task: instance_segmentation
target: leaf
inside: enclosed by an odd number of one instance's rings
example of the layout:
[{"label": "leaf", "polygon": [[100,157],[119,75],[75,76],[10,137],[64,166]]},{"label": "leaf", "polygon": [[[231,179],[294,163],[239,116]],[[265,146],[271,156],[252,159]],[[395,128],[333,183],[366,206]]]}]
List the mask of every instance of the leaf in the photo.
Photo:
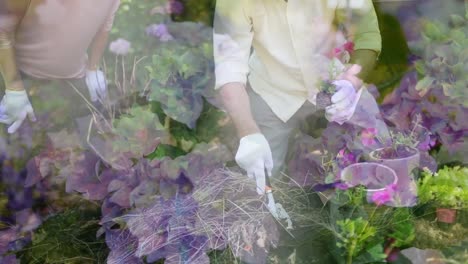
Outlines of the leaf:
[{"label": "leaf", "polygon": [[450,15],[450,23],[455,27],[460,27],[466,24],[466,20],[462,17],[458,15],[454,14]]},{"label": "leaf", "polygon": [[438,24],[431,22],[430,22],[425,25],[424,34],[431,39],[436,40],[438,40],[443,37],[442,31],[441,30]]},{"label": "leaf", "polygon": [[461,62],[460,62],[456,64],[450,67],[450,68],[455,76],[455,78],[459,80],[463,80],[464,77],[465,79],[465,69],[466,65],[465,65]]},{"label": "leaf", "polygon": [[207,27],[200,24],[189,22],[181,23],[170,23],[169,27],[178,41],[157,50],[155,55],[153,55],[153,65],[149,71],[152,79],[148,96],[149,100],[153,100],[159,102],[165,114],[173,119],[186,125],[191,129],[195,128],[196,122],[203,108],[203,103],[202,96],[207,96],[212,102],[212,86],[209,82],[213,80],[213,67],[212,54],[207,54],[208,47],[212,46],[210,38],[211,36],[211,30]]},{"label": "leaf", "polygon": [[102,200],[107,194],[108,185],[114,176],[112,171],[108,170],[101,174],[99,174],[99,170],[100,162],[97,156],[90,152],[84,152],[79,157],[71,166],[70,174],[66,180],[66,191],[69,192],[76,191],[83,194],[87,199],[94,200]]},{"label": "leaf", "polygon": [[152,59],[153,63],[153,69],[149,71],[150,73],[150,77],[155,81],[163,85],[165,85],[168,81],[173,73],[173,67],[174,61],[171,56],[167,56],[161,55],[157,54],[159,55],[153,55]]},{"label": "leaf", "polygon": [[[449,33],[450,37],[455,44],[461,45],[466,41],[466,37],[465,32],[459,29],[452,29]],[[455,51],[452,53],[458,54],[462,49],[460,48],[452,50]]]},{"label": "leaf", "polygon": [[[290,179],[289,183],[297,187],[302,187],[306,186],[308,187],[324,183],[324,178],[326,171],[323,165],[323,154],[319,151],[321,148],[321,140],[314,139],[313,137],[306,135],[301,135],[301,137],[296,139],[292,149],[296,150],[290,154],[291,158],[287,165]],[[299,186],[295,185],[299,184]]]},{"label": "leaf", "polygon": [[[450,45],[440,45],[435,47],[434,48],[433,53],[438,56],[442,58],[443,62],[444,61],[448,59],[454,55],[452,49]],[[437,65],[432,65],[435,66],[439,66]]]},{"label": "leaf", "polygon": [[141,181],[139,185],[131,191],[130,196],[130,204],[135,207],[138,208],[142,208],[151,206],[154,201],[154,200],[158,193],[158,191],[159,183],[153,180],[143,180],[145,181]]},{"label": "leaf", "polygon": [[20,232],[29,232],[33,231],[37,228],[42,224],[42,221],[40,217],[30,209],[25,209],[15,213],[15,217],[16,223],[17,225],[21,226]]},{"label": "leaf", "polygon": [[165,114],[173,119],[186,125],[190,128],[195,128],[196,122],[203,109],[203,100],[201,96],[196,94],[191,86],[185,86],[181,81],[177,83],[174,83],[170,86],[159,89],[152,89],[150,92],[150,98],[161,103],[161,106]]},{"label": "leaf", "polygon": [[449,83],[445,82],[444,81],[441,85],[444,93],[446,96],[451,96],[452,92],[453,85]]},{"label": "leaf", "polygon": [[75,132],[71,133],[67,132],[66,129],[64,129],[60,131],[55,133],[51,132],[47,133],[49,137],[54,148],[59,149],[71,149],[75,148],[80,147],[83,145],[80,141],[79,135]]},{"label": "leaf", "polygon": [[15,228],[10,228],[6,229],[0,230],[0,254],[2,255],[8,251],[8,247],[9,243],[13,242],[18,239],[20,235],[17,229]]},{"label": "leaf", "polygon": [[422,97],[423,96],[428,92],[435,80],[434,78],[429,76],[425,76],[424,78],[417,82],[415,89],[418,91],[419,91],[419,95]]},{"label": "leaf", "polygon": [[[181,251],[181,246],[190,249],[197,245],[191,239],[192,226],[197,216],[196,212],[198,205],[196,201],[189,196],[178,195],[170,199],[165,200],[161,198],[156,200],[152,207],[131,212],[123,217],[127,222],[130,232],[138,238],[138,248],[136,252],[137,256],[141,257],[158,253],[157,256],[163,258],[173,256],[172,254],[167,252],[163,255],[159,255],[176,244],[177,253],[184,254],[184,250]],[[202,249],[197,251],[204,254],[203,246]],[[151,258],[156,261],[156,257],[154,254]]]},{"label": "leaf", "polygon": [[420,75],[425,75],[426,71],[425,67],[425,62],[423,60],[419,60],[415,62],[415,68]]},{"label": "leaf", "polygon": [[108,188],[108,192],[112,195],[109,197],[109,201],[118,205],[124,208],[129,208],[130,206],[130,193],[132,190],[132,186],[130,186],[126,183],[120,180],[112,180],[109,184]]},{"label": "leaf", "polygon": [[372,261],[383,261],[387,257],[385,253],[384,255],[384,250],[382,245],[380,244],[378,244],[373,247],[369,249],[367,249],[367,251],[370,255],[372,257]]},{"label": "leaf", "polygon": [[392,247],[403,247],[411,244],[411,243],[415,238],[415,224],[413,220],[413,216],[409,210],[405,208],[400,208],[395,210],[391,216],[392,221],[389,223],[391,224],[390,229],[390,233],[388,236],[389,238],[393,238]]},{"label": "leaf", "polygon": [[119,137],[112,139],[113,147],[113,151],[117,156],[120,153],[131,153],[132,157],[138,159],[151,153],[155,150],[159,143],[165,139],[168,135],[163,125],[161,124],[157,115],[153,113],[149,107],[132,107],[130,111],[114,121],[114,127],[113,132]]},{"label": "leaf", "polygon": [[203,63],[191,50],[187,50],[186,52],[182,54],[179,58],[178,64],[179,68],[179,72],[182,76],[182,78],[187,79],[193,76],[197,73],[203,72],[202,71],[199,67],[200,64]]},{"label": "leaf", "polygon": [[137,239],[127,230],[117,230],[114,229],[106,231],[106,243],[110,250],[111,250],[107,259],[107,264],[140,264],[144,262],[142,260],[135,256],[137,245]]}]

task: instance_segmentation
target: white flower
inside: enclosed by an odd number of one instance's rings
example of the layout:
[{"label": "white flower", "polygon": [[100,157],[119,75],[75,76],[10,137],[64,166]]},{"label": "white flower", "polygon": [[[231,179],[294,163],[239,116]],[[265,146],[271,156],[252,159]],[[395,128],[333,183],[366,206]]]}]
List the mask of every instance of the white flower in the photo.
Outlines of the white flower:
[{"label": "white flower", "polygon": [[110,43],[109,48],[109,50],[113,53],[117,55],[125,55],[129,52],[131,45],[131,43],[124,39],[120,38]]}]

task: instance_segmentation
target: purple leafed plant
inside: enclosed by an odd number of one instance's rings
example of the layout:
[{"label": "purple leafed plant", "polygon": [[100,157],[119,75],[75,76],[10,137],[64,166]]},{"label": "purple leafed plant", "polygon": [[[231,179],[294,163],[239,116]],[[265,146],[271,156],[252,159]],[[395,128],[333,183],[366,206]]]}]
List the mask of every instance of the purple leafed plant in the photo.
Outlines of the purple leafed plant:
[{"label": "purple leafed plant", "polygon": [[468,122],[466,119],[468,109],[454,102],[449,98],[443,94],[442,88],[436,89],[432,89],[423,96],[419,95],[415,88],[418,81],[418,76],[416,71],[411,71],[402,79],[401,84],[394,92],[386,97],[381,107],[386,120],[393,125],[400,131],[410,131],[412,122],[420,115],[421,120],[421,126],[428,130],[430,137],[424,136],[418,140],[421,142],[418,147],[421,150],[428,150],[433,146],[439,143],[446,148],[452,153],[458,152],[463,150],[464,139],[468,134]]},{"label": "purple leafed plant", "polygon": [[[79,121],[80,130],[84,137],[89,137],[89,144],[94,153],[98,155],[100,159],[117,170],[126,170],[132,168],[134,159],[138,160],[152,153],[160,143],[167,140],[168,134],[165,128],[160,122],[157,115],[151,111],[150,106],[136,107],[128,109],[117,118],[98,118],[90,121],[87,117]],[[88,128],[91,123],[92,131],[88,133]]]},{"label": "purple leafed plant", "polygon": [[137,257],[135,254],[137,247],[137,239],[127,230],[112,230],[106,230],[106,243],[110,250],[107,260],[107,264],[141,264],[143,263],[142,259]]},{"label": "purple leafed plant", "polygon": [[202,143],[195,146],[193,150],[187,155],[182,158],[186,163],[188,165],[185,167],[186,175],[195,187],[201,187],[209,175],[213,175],[213,172],[222,168],[223,168],[226,163],[227,162],[233,159],[232,154],[224,145]]},{"label": "purple leafed plant", "polygon": [[[64,173],[67,169],[73,160],[72,149],[56,149],[49,146],[48,144],[46,148],[40,153],[36,156],[29,160],[26,166],[27,172],[27,177],[25,181],[25,186],[30,187],[38,184],[42,181],[47,180],[55,182],[62,182],[65,180]],[[43,183],[47,185],[49,183]]]},{"label": "purple leafed plant", "polygon": [[[222,158],[223,148],[207,147],[210,145],[202,145],[195,148],[194,152],[186,155],[186,163],[179,159],[179,169],[173,164],[173,173],[179,173],[177,178],[168,174],[163,160],[158,169],[159,185],[154,188],[159,188],[159,194],[153,194],[152,199],[142,203],[148,206],[131,209],[121,216],[114,209],[113,203],[107,200],[107,215],[115,214],[113,218],[109,218],[107,228],[111,227],[110,223],[125,222],[129,232],[138,240],[135,255],[140,258],[146,256],[148,261],[156,261],[163,258],[170,263],[210,263],[206,253],[214,249],[224,249],[229,243],[235,255],[242,258],[264,258],[268,249],[278,238],[273,234],[277,234],[276,225],[272,224],[266,224],[271,217],[249,181],[245,176],[221,170],[222,166]],[[140,185],[133,190],[144,195],[147,190]],[[205,156],[205,161],[199,158]]]},{"label": "purple leafed plant", "polygon": [[108,193],[108,186],[114,177],[114,173],[109,170],[104,170],[103,174],[101,172],[103,164],[101,160],[93,152],[88,151],[80,154],[76,161],[70,164],[69,176],[66,180],[66,191],[69,192],[76,191],[83,194],[84,197],[90,200],[102,200]]},{"label": "purple leafed plant", "polygon": [[[158,184],[161,179],[160,168],[161,163],[158,161],[152,161],[142,158],[136,162],[134,166],[127,170],[116,171],[110,169],[103,172],[112,173],[112,181],[109,183],[107,191],[110,194],[108,198],[110,202],[118,205],[124,208],[129,208],[137,205],[137,201],[149,200],[148,199],[159,191]],[[146,187],[143,190],[142,187]],[[142,184],[147,184],[143,186]]]},{"label": "purple leafed plant", "polygon": [[21,159],[28,155],[30,155],[30,151],[39,144],[34,136],[37,132],[32,124],[28,122],[24,122],[18,130],[13,134],[7,134],[6,130],[0,132],[0,155],[4,156],[9,159]]},{"label": "purple leafed plant", "polygon": [[291,179],[289,183],[293,186],[310,186],[323,183],[326,175],[326,170],[323,166],[323,155],[321,151],[322,146],[320,141],[314,141],[312,137],[305,135],[301,135],[295,142],[293,147],[294,151],[291,156],[288,163],[288,175]]},{"label": "purple leafed plant", "polygon": [[19,264],[20,262],[16,257],[15,255],[8,255],[4,256],[0,256],[0,263],[5,264]]},{"label": "purple leafed plant", "polygon": [[[173,258],[180,254],[184,263],[190,260],[195,260],[205,254],[204,248],[208,243],[199,245],[191,244],[196,220],[197,222],[197,214],[198,204],[192,197],[184,195],[177,195],[170,199],[166,200],[162,197],[156,198],[156,202],[150,208],[133,210],[123,217],[125,220],[131,233],[138,238],[138,246],[136,252],[137,257],[149,256],[155,258],[157,253],[165,252],[168,255],[160,257],[169,258]],[[201,246],[195,250],[193,246]],[[184,255],[191,251],[193,254]],[[154,261],[158,259],[151,260]]]},{"label": "purple leafed plant", "polygon": [[14,227],[11,228],[0,230],[0,255],[2,255],[9,251],[10,249],[10,243],[12,243],[16,240],[19,239],[19,234],[18,230]]}]

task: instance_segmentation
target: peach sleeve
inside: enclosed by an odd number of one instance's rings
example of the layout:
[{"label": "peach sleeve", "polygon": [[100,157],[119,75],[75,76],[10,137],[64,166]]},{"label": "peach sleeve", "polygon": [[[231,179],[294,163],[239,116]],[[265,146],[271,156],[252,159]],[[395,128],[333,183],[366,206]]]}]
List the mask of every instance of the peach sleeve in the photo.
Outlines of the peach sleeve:
[{"label": "peach sleeve", "polygon": [[29,2],[28,0],[0,0],[0,33],[12,33],[16,28],[20,22],[22,17],[25,13]]},{"label": "peach sleeve", "polygon": [[114,3],[109,11],[106,21],[104,23],[102,30],[107,32],[111,30],[112,28],[113,22],[116,14],[120,5],[120,0],[113,0]]}]

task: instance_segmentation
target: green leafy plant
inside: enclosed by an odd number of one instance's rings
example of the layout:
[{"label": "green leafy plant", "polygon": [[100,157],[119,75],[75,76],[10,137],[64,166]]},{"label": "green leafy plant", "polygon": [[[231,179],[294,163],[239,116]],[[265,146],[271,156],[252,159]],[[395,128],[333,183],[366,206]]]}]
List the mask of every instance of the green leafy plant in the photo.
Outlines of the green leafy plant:
[{"label": "green leafy plant", "polygon": [[444,94],[450,98],[455,100],[466,107],[468,106],[468,78],[466,74],[468,62],[468,35],[467,18],[456,15],[452,15],[448,25],[435,21],[427,21],[424,26],[422,40],[420,44],[422,59],[415,64],[417,71],[424,77],[415,85],[421,96],[425,94],[431,89],[437,89],[442,88]]},{"label": "green leafy plant", "polygon": [[113,131],[120,140],[113,141],[114,149],[115,152],[130,152],[142,157],[154,151],[159,142],[167,136],[164,126],[160,123],[156,114],[152,113],[148,107],[132,107],[128,113],[121,116],[118,119],[114,120],[114,127]]},{"label": "green leafy plant", "polygon": [[390,255],[395,248],[399,249],[411,246],[416,237],[416,231],[415,227],[414,218],[409,209],[405,208],[396,208],[392,213],[391,222],[389,222],[390,228],[388,229],[389,233],[387,236],[389,240],[389,242],[385,248],[385,254]]},{"label": "green leafy plant", "polygon": [[152,57],[152,63],[145,67],[150,76],[151,82],[148,88],[147,96],[150,101],[155,101],[160,102],[164,113],[173,119],[185,124],[191,128],[195,127],[196,121],[199,117],[203,109],[203,97],[210,100],[214,92],[213,85],[213,79],[212,46],[210,38],[211,31],[206,27],[194,23],[185,22],[168,25],[169,29],[173,28],[173,33],[176,41],[170,41],[164,44],[162,48],[156,49],[155,53]]},{"label": "green leafy plant", "polygon": [[382,245],[374,242],[377,234],[377,230],[376,227],[370,225],[369,221],[362,218],[355,219],[348,219],[337,221],[338,231],[336,235],[338,239],[337,246],[345,250],[346,258],[346,263],[349,264],[353,263],[353,259],[365,250],[373,257],[375,261],[379,261],[385,259],[386,255],[384,254]]},{"label": "green leafy plant", "polygon": [[337,200],[335,201],[340,201],[340,203],[345,204],[349,206],[355,207],[363,205],[366,198],[367,188],[361,185],[354,188],[350,188],[345,190],[340,190],[336,192],[336,196]]},{"label": "green leafy plant", "polygon": [[414,222],[415,218],[410,209],[406,208],[396,208],[384,206],[378,203],[374,204],[365,203],[366,189],[361,186],[344,190],[337,190],[332,200],[330,216],[329,221],[337,226],[332,230],[337,240],[337,246],[345,256],[343,260],[347,263],[372,263],[381,261],[387,257],[398,248],[404,248],[412,245],[415,238],[415,226]]},{"label": "green leafy plant", "polygon": [[457,166],[455,167],[445,167],[439,170],[435,174],[428,171],[424,171],[420,180],[418,189],[419,199],[421,203],[428,203],[430,202],[437,206],[448,208],[460,209],[468,207],[468,168]]}]

